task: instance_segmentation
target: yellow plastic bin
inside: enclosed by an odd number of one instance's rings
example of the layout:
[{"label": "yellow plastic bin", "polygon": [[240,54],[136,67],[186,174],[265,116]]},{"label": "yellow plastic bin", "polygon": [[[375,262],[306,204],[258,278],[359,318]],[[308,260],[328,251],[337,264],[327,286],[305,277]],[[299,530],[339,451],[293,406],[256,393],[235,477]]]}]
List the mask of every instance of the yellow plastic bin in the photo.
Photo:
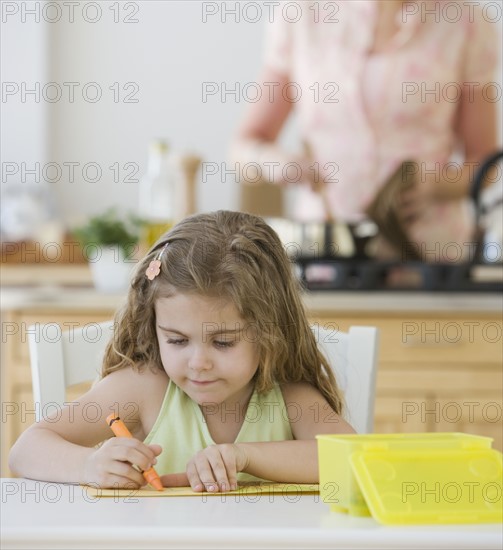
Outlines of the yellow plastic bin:
[{"label": "yellow plastic bin", "polygon": [[318,435],[320,486],[321,497],[334,511],[345,512],[355,515],[373,515],[379,522],[391,524],[422,523],[452,523],[501,521],[501,482],[502,476],[501,453],[491,450],[492,438],[460,433],[419,433],[415,434]]}]

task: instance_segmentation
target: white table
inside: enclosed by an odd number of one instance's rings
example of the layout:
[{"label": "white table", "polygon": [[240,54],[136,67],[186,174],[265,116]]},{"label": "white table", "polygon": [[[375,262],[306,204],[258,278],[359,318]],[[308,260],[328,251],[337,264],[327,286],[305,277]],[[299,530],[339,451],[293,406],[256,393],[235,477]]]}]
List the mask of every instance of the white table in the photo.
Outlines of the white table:
[{"label": "white table", "polygon": [[1,480],[1,525],[0,548],[5,549],[90,549],[233,548],[372,548],[391,549],[395,548],[496,549],[502,549],[503,537],[501,524],[432,526],[384,527],[370,518],[362,518],[333,513],[316,495],[254,496],[170,497],[136,498],[92,497],[80,486],[6,478]]}]

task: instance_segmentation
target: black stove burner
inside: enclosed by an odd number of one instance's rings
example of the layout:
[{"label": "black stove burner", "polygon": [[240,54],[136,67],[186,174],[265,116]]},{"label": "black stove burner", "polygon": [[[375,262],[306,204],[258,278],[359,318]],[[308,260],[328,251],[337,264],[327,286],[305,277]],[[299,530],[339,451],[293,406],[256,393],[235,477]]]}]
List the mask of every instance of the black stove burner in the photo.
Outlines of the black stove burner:
[{"label": "black stove burner", "polygon": [[299,277],[306,289],[311,290],[349,291],[356,290],[417,291],[468,292],[503,292],[503,283],[501,272],[503,268],[501,264],[451,263],[428,263],[417,261],[404,262],[394,261],[382,261],[328,256],[317,258],[296,258]]}]

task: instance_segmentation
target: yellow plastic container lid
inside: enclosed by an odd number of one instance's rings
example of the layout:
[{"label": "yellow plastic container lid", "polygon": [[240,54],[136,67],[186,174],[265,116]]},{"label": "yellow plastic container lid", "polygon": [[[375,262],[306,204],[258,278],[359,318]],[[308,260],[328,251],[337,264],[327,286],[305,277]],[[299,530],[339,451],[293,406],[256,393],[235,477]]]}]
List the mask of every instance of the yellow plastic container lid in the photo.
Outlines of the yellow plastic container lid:
[{"label": "yellow plastic container lid", "polygon": [[318,435],[320,486],[321,498],[335,511],[359,515],[373,515],[378,521],[388,524],[435,523],[473,523],[502,521],[502,478],[501,453],[491,450],[492,438],[455,432],[442,433],[423,433]]},{"label": "yellow plastic container lid", "polygon": [[316,436],[316,440],[332,443],[342,444],[349,447],[353,450],[360,449],[381,449],[385,450],[396,449],[444,448],[456,448],[473,449],[490,448],[493,440],[491,437],[477,435],[459,432],[437,432],[433,433],[400,433],[380,434],[376,433],[368,434],[321,434]]},{"label": "yellow plastic container lid", "polygon": [[435,524],[458,523],[491,523],[503,521],[502,492],[502,454],[494,450],[439,450],[424,452],[398,450],[400,451],[373,452],[369,451],[353,453],[350,458],[351,467],[373,517],[383,524],[413,524],[424,523]]}]

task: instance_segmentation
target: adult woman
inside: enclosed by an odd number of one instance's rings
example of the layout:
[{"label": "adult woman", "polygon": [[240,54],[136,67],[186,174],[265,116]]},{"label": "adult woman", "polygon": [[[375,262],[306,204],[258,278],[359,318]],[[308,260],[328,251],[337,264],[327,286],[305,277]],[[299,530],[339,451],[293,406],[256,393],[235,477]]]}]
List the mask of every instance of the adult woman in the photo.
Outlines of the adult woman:
[{"label": "adult woman", "polygon": [[[393,206],[411,242],[416,243],[423,259],[443,261],[450,242],[462,246],[462,257],[466,259],[472,247],[474,224],[467,198],[471,178],[478,164],[497,148],[496,123],[496,102],[502,91],[492,77],[497,63],[495,25],[478,6],[452,2],[404,2],[395,0],[365,1],[316,2],[317,9],[309,9],[306,2],[299,21],[288,20],[288,11],[278,12],[269,30],[264,69],[260,79],[273,93],[264,93],[259,101],[251,104],[234,141],[233,157],[242,163],[258,162],[269,179],[278,183],[289,182],[284,164],[295,161],[304,169],[294,215],[297,220],[322,220],[328,215],[345,222],[356,222],[366,217],[366,211],[390,177],[404,161],[416,161],[415,185],[402,191]],[[306,147],[300,155],[287,154],[274,144],[293,107],[298,110],[301,134]]]}]

